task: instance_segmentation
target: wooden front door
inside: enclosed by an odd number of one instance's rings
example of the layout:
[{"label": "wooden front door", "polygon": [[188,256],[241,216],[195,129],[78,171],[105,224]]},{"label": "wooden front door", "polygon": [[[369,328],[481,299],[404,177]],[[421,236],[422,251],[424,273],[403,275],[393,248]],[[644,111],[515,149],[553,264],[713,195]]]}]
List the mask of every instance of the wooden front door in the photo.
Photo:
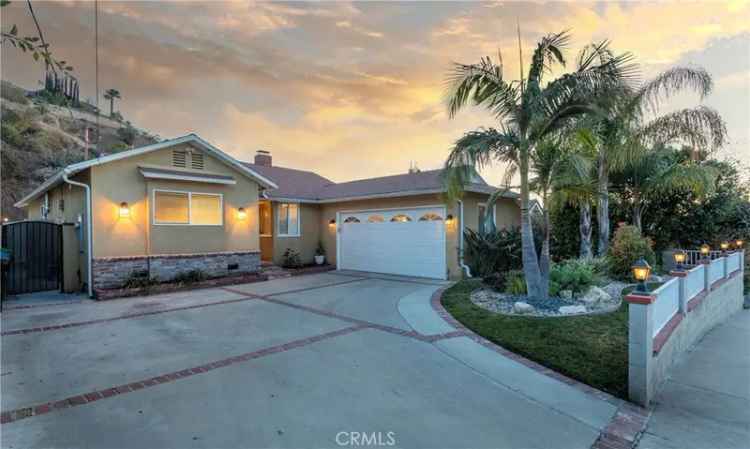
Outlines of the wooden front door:
[{"label": "wooden front door", "polygon": [[259,228],[260,240],[261,260],[268,261],[272,261],[273,257],[273,216],[271,203],[267,201],[261,201],[259,204]]}]

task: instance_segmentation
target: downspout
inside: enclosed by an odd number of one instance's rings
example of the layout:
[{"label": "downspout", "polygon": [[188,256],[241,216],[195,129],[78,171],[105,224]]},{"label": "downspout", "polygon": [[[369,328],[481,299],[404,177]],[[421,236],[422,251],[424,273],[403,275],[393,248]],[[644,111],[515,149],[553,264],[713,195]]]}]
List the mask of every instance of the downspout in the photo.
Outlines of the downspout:
[{"label": "downspout", "polygon": [[64,170],[62,173],[62,179],[67,183],[76,186],[81,187],[85,189],[86,203],[86,224],[87,246],[88,259],[87,268],[87,278],[88,294],[90,298],[93,298],[93,278],[92,273],[93,269],[92,264],[93,257],[92,246],[92,219],[91,196],[90,187],[89,185],[68,179],[68,172]]},{"label": "downspout", "polygon": [[465,264],[464,259],[464,206],[462,200],[457,200],[459,208],[459,225],[458,229],[459,233],[458,239],[459,257],[459,265],[460,267],[468,278],[472,277],[469,267]]}]

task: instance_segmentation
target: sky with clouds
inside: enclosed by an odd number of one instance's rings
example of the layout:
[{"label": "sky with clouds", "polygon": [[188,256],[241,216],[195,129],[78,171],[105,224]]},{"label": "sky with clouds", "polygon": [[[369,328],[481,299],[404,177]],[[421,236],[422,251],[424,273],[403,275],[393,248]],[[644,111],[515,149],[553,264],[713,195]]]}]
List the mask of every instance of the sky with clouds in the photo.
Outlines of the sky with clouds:
[{"label": "sky with clouds", "polygon": [[[522,45],[527,56],[540,36],[568,29],[573,37],[568,56],[572,59],[579,47],[606,38],[617,52],[634,52],[645,79],[675,64],[703,65],[714,77],[715,89],[703,102],[719,111],[727,122],[731,141],[720,157],[737,157],[750,164],[750,0],[734,0],[726,2],[499,2],[495,3],[359,2],[278,3],[262,2],[129,2],[99,1],[99,89],[117,88],[124,96],[117,106],[128,120],[165,138],[195,132],[241,160],[251,160],[256,149],[271,150],[275,165],[311,169],[335,181],[339,181],[406,172],[412,160],[422,169],[440,168],[453,142],[468,130],[494,123],[483,110],[470,109],[449,120],[443,103],[444,81],[451,62],[476,62],[481,56],[503,54],[507,78],[518,78],[516,22],[520,24]],[[95,98],[94,4],[90,2],[34,0],[32,5],[55,54],[73,65],[82,85],[82,97]],[[2,78],[29,88],[38,88],[44,67],[9,47],[2,47]],[[16,23],[23,34],[33,34],[34,27],[24,2],[16,1],[2,9],[2,30]],[[665,106],[664,111],[697,104],[700,99],[686,95]],[[489,182],[500,182],[500,168],[483,172]]]}]

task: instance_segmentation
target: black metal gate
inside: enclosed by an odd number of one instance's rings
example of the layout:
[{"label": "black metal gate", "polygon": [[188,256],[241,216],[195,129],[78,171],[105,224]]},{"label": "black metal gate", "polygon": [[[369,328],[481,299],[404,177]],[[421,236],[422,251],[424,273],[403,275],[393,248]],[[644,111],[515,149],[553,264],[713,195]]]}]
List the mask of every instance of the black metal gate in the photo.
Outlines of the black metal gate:
[{"label": "black metal gate", "polygon": [[40,291],[60,289],[62,277],[62,234],[61,225],[44,221],[23,221],[2,225],[2,246],[10,251],[11,257],[4,281],[6,282],[7,294],[19,294]]}]

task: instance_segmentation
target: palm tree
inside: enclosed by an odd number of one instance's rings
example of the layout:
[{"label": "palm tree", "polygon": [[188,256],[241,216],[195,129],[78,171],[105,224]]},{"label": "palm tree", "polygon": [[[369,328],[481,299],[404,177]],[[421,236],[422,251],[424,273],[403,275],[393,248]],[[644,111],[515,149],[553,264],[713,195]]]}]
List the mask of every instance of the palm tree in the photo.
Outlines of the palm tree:
[{"label": "palm tree", "polygon": [[596,200],[596,164],[597,156],[593,142],[593,136],[589,128],[582,127],[565,134],[563,140],[577,158],[578,162],[573,164],[564,164],[556,175],[553,184],[553,202],[560,207],[569,204],[579,208],[579,234],[580,240],[579,257],[583,259],[591,259],[594,255],[592,241],[592,207]]},{"label": "palm tree", "polygon": [[631,206],[633,224],[641,230],[643,227],[642,218],[651,201],[661,195],[670,194],[681,191],[689,191],[699,198],[713,191],[718,173],[714,167],[693,160],[682,152],[666,147],[661,146],[641,154],[631,161],[620,171],[613,173],[613,185],[620,190],[623,197]]},{"label": "palm tree", "polygon": [[712,91],[712,78],[703,68],[675,67],[664,72],[633,90],[625,86],[609,97],[600,97],[603,101],[599,108],[605,113],[598,116],[598,121],[590,127],[594,133],[589,142],[597,150],[597,188],[598,192],[597,217],[599,233],[598,238],[598,255],[607,253],[610,235],[609,210],[609,174],[614,169],[621,169],[641,151],[648,146],[680,141],[702,148],[715,148],[723,145],[727,131],[718,113],[707,107],[680,110],[663,116],[656,116],[661,103],[676,94],[688,90],[698,93],[701,99]]},{"label": "palm tree", "polygon": [[104,98],[110,101],[110,117],[112,117],[114,113],[114,100],[117,99],[121,99],[121,95],[119,91],[115,89],[111,88],[107,90],[106,90],[104,94]]},{"label": "palm tree", "polygon": [[544,139],[540,142],[531,157],[533,177],[530,181],[530,189],[542,199],[543,236],[540,263],[540,269],[544,276],[549,272],[550,246],[551,224],[549,211],[554,204],[567,197],[568,201],[580,201],[582,186],[582,181],[592,169],[593,164],[586,154],[575,147],[566,145],[564,138],[567,133],[563,132],[560,137]]},{"label": "palm tree", "polygon": [[516,171],[520,178],[520,193],[523,267],[529,296],[539,298],[548,297],[548,279],[549,253],[537,256],[529,210],[530,191],[529,178],[531,158],[536,153],[539,143],[551,136],[583,114],[593,112],[595,99],[611,87],[622,84],[635,71],[629,54],[614,56],[608,49],[608,42],[587,46],[578,58],[578,68],[544,84],[543,79],[555,65],[565,65],[563,53],[570,39],[567,31],[548,35],[540,41],[534,51],[526,79],[515,81],[508,82],[503,77],[503,68],[501,54],[496,64],[490,57],[482,58],[478,64],[456,64],[449,78],[448,111],[451,117],[469,103],[487,108],[499,122],[499,129],[480,129],[467,134],[456,142],[445,164],[445,177],[448,187],[448,196],[459,196],[464,185],[468,184],[474,171],[494,162],[509,163],[510,169],[505,172],[507,184]]}]

